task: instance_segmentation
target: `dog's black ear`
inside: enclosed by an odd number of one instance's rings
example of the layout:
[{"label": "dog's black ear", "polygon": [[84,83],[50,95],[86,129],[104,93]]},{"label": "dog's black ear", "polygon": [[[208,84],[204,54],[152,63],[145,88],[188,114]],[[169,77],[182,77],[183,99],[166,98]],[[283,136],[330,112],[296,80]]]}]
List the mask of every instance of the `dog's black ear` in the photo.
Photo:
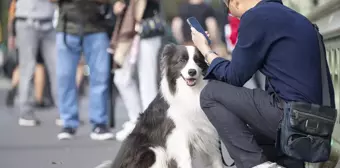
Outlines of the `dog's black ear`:
[{"label": "dog's black ear", "polygon": [[195,47],[195,54],[200,57],[203,57],[204,59],[204,55],[199,51],[197,47]]},{"label": "dog's black ear", "polygon": [[194,56],[195,61],[197,64],[202,70],[202,74],[205,76],[206,73],[208,68],[208,64],[206,63],[205,58],[201,52],[196,48],[195,51],[195,58]]},{"label": "dog's black ear", "polygon": [[166,45],[165,46],[163,49],[162,54],[162,58],[174,55],[176,51],[176,45],[172,43],[170,43]]}]

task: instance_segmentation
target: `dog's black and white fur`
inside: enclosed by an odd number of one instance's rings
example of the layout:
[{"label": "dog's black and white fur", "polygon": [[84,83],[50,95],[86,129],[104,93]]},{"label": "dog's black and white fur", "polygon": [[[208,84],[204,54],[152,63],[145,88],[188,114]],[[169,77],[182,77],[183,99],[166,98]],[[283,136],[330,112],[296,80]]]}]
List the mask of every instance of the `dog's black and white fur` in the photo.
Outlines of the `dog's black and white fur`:
[{"label": "dog's black and white fur", "polygon": [[202,54],[193,46],[185,46],[170,44],[165,46],[162,55],[162,76],[160,92],[144,113],[142,113],[134,130],[123,143],[111,167],[116,168],[192,168],[192,159],[194,155],[200,157],[205,167],[219,168],[223,167],[222,160],[219,149],[218,136],[217,132],[204,113],[201,108],[199,99],[200,93],[206,84],[203,77],[208,67]]}]

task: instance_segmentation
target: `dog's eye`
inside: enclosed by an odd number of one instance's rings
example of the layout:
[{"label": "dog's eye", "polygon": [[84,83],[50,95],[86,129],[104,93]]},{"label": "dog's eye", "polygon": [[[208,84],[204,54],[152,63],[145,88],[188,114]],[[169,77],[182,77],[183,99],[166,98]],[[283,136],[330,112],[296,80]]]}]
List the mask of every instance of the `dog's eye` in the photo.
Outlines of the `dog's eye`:
[{"label": "dog's eye", "polygon": [[183,58],[181,58],[180,61],[181,62],[183,63],[187,61]]}]

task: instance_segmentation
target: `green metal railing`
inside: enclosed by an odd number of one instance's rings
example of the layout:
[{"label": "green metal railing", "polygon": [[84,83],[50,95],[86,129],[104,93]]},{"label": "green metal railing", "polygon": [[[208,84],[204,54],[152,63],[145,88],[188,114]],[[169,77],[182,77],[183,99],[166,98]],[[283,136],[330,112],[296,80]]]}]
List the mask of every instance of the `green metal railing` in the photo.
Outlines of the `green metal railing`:
[{"label": "green metal railing", "polygon": [[[333,135],[335,143],[340,144],[340,125],[339,121],[340,111],[340,24],[339,28],[337,28],[328,32],[323,32],[325,45],[326,46],[327,58],[332,78],[335,94],[335,98],[336,106],[338,110],[338,119]],[[340,16],[336,16],[336,17],[340,17]],[[335,24],[339,24],[339,22]],[[340,6],[339,9],[337,10],[340,10]]]},{"label": "green metal railing", "polygon": [[335,94],[335,99],[336,107],[338,110],[338,115],[337,122],[334,129],[333,133],[332,146],[332,151],[330,159],[328,162],[320,164],[310,164],[306,167],[311,168],[335,168],[337,163],[339,168],[340,146],[340,120],[339,122],[340,114],[340,19],[340,0],[330,0],[330,1],[312,11],[308,17],[310,20],[318,25],[323,36],[326,49],[327,59],[333,83]]},{"label": "green metal railing", "polygon": [[[335,101],[338,112],[337,124],[336,124],[333,132],[332,153],[331,159],[333,163],[338,162],[340,155],[340,125],[339,121],[340,103],[340,54],[340,29],[336,29],[338,33],[335,33],[324,40],[326,48],[327,58],[330,71],[333,83],[335,94]],[[332,165],[326,165],[322,167],[324,168],[334,168],[335,166],[334,164],[330,163]],[[326,35],[325,33],[325,37],[327,37]]]},{"label": "green metal railing", "polygon": [[[325,40],[326,51],[327,53],[327,58],[333,82],[335,94],[335,98],[336,106],[339,110],[340,106],[340,62],[340,28],[339,31],[338,37],[331,40]],[[339,134],[334,135],[337,136],[340,141],[340,132],[338,132]],[[339,120],[338,123],[339,125]]]}]

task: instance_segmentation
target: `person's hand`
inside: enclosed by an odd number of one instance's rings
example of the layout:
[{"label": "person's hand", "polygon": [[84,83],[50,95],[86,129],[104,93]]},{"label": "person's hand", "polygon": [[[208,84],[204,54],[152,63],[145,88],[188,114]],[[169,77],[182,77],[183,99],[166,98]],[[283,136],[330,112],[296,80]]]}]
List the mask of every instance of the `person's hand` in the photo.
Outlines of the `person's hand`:
[{"label": "person's hand", "polygon": [[135,25],[135,31],[139,33],[141,33],[141,24],[137,22]]},{"label": "person's hand", "polygon": [[113,11],[115,15],[118,15],[122,13],[126,6],[126,4],[125,3],[121,1],[117,1],[117,3],[116,1],[113,7]]},{"label": "person's hand", "polygon": [[15,37],[13,36],[9,36],[8,39],[8,49],[10,50],[14,50],[15,48]]},{"label": "person's hand", "polygon": [[[207,40],[204,35],[196,30],[195,28],[191,27],[192,40],[195,45],[202,54],[204,54],[210,50],[212,49],[210,47]],[[204,32],[207,34],[208,38],[210,38],[210,34],[208,32]]]}]

